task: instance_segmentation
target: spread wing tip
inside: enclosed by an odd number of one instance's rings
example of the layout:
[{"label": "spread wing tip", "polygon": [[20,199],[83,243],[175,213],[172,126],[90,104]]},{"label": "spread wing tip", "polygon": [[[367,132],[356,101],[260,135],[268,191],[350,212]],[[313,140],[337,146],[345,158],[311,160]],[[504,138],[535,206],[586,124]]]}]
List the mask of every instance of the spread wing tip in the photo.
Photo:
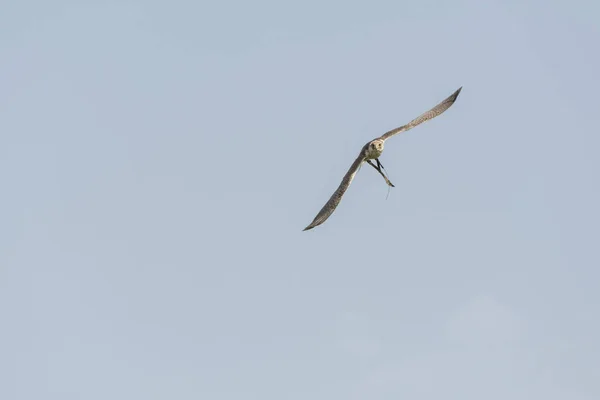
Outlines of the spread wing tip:
[{"label": "spread wing tip", "polygon": [[315,221],[313,221],[313,222],[303,229],[303,231],[311,230],[317,226],[322,224],[322,222],[315,223]]},{"label": "spread wing tip", "polygon": [[463,87],[461,86],[462,87],[458,88],[452,96],[452,99],[455,100],[457,98],[461,91]]}]

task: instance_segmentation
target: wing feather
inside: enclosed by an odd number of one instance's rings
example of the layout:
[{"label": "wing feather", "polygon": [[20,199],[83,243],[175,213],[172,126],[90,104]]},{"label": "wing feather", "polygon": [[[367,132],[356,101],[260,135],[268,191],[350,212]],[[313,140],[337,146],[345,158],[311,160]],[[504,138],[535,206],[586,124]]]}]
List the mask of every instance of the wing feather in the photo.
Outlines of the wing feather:
[{"label": "wing feather", "polygon": [[407,131],[417,126],[422,123],[434,118],[441,114],[453,105],[460,92],[462,87],[457,90],[451,95],[440,103],[430,110],[424,113],[407,124],[389,131],[388,131],[379,138],[385,140],[399,133]]},{"label": "wing feather", "polygon": [[313,228],[325,222],[334,211],[335,210],[344,194],[350,185],[359,168],[365,159],[363,150],[353,163],[343,178],[339,186],[311,223],[303,230],[305,231]]}]

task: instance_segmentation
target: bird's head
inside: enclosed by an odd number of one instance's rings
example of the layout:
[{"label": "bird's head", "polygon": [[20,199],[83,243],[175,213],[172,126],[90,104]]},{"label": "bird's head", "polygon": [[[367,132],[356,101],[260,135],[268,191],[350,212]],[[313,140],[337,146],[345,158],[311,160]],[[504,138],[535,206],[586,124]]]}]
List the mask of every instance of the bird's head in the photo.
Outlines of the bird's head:
[{"label": "bird's head", "polygon": [[383,151],[384,145],[384,144],[383,140],[382,140],[377,139],[372,141],[367,145],[369,146],[369,150],[379,151],[379,152]]},{"label": "bird's head", "polygon": [[364,148],[365,156],[368,158],[376,158],[380,156],[383,151],[384,147],[384,141],[380,139],[376,139],[366,144]]}]

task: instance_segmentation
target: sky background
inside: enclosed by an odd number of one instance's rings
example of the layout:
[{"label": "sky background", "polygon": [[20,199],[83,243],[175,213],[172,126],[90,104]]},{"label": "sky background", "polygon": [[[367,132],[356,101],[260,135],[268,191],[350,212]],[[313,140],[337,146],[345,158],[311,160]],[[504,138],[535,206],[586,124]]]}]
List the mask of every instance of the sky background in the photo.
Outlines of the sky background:
[{"label": "sky background", "polygon": [[[37,1],[1,2],[0,11],[0,398],[8,400],[205,399],[215,400],[448,399],[600,399],[600,211],[600,128],[598,105],[600,58],[600,6],[597,1],[313,1]],[[387,142],[382,160],[395,187],[390,191],[372,167],[362,167],[335,213],[322,226],[302,233],[332,193],[364,143],[428,110],[462,85],[463,90],[454,106],[441,116]]]}]

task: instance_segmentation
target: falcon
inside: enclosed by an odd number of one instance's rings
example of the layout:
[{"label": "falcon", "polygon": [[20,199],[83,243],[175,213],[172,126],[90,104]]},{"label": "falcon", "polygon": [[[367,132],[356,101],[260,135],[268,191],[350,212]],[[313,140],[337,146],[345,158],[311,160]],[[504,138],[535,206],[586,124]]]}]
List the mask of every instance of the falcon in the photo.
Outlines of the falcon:
[{"label": "falcon", "polygon": [[372,140],[363,146],[359,154],[343,178],[339,186],[313,220],[303,231],[309,230],[324,223],[331,215],[334,212],[362,164],[366,162],[378,171],[390,187],[395,187],[384,173],[385,170],[379,159],[384,149],[384,144],[386,140],[395,135],[409,130],[419,125],[440,115],[453,105],[463,87],[461,87],[447,98],[430,110],[424,113],[407,124],[389,131],[377,138]]}]

